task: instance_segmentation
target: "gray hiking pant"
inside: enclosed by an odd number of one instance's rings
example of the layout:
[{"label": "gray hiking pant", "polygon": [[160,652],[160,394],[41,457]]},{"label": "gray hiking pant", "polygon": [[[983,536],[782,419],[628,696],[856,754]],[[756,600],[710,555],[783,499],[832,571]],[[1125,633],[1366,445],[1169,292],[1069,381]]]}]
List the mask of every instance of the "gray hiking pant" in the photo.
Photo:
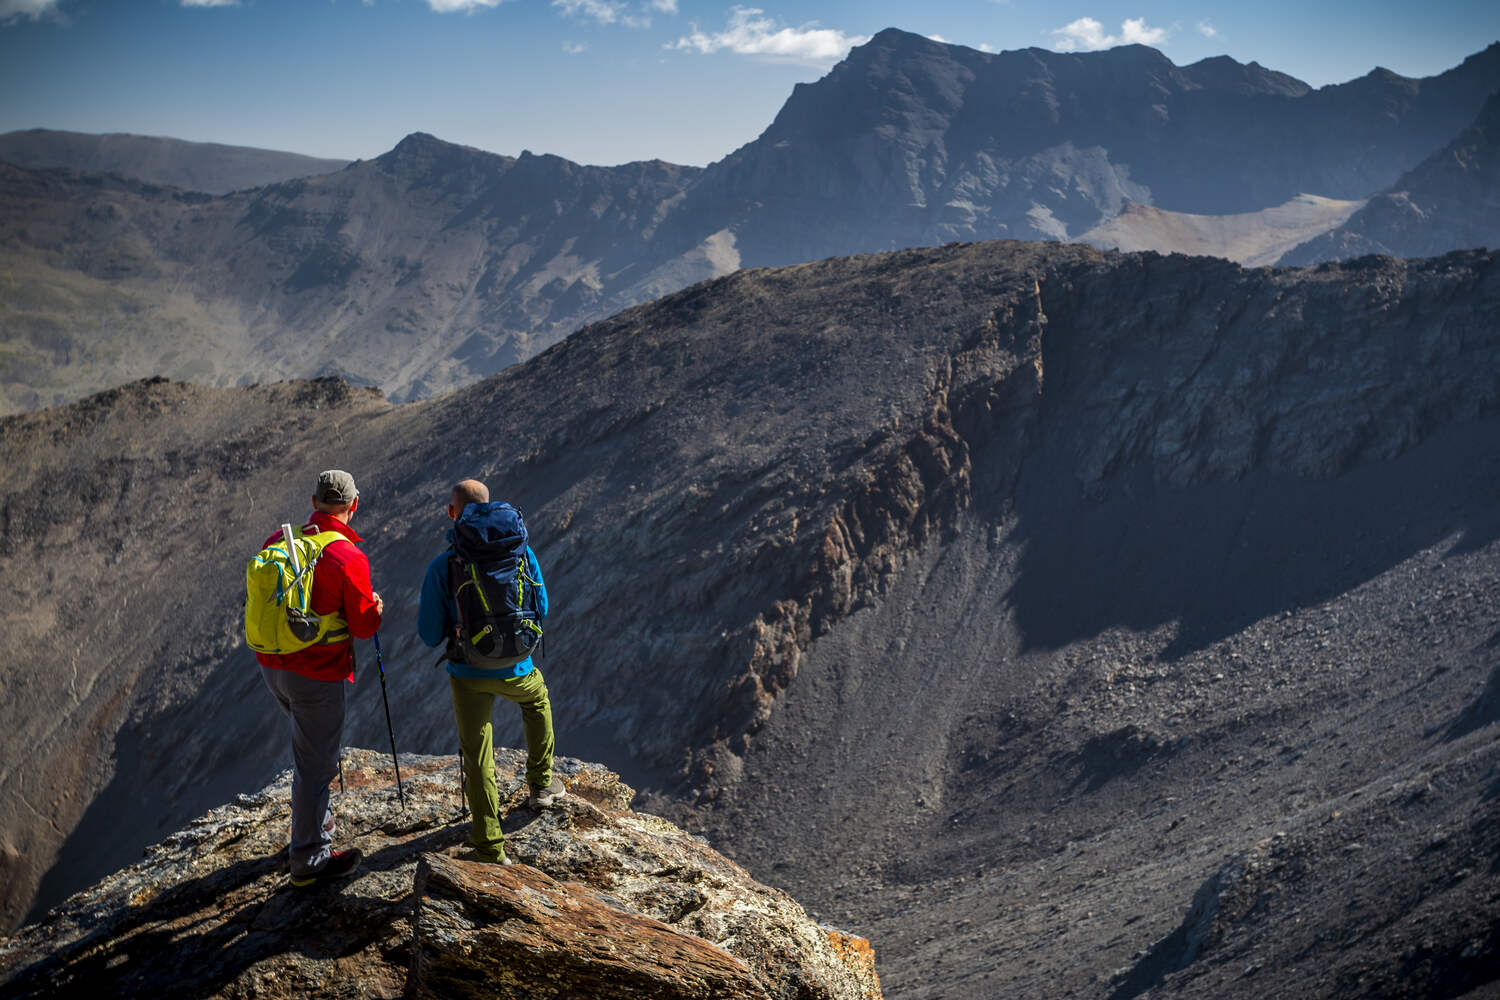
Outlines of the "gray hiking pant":
[{"label": "gray hiking pant", "polygon": [[261,667],[261,671],[267,686],[290,721],[294,767],[291,800],[291,835],[289,855],[292,876],[300,876],[320,870],[328,861],[333,825],[329,802],[329,785],[337,774],[345,710],[344,681],[317,681],[288,670]]}]

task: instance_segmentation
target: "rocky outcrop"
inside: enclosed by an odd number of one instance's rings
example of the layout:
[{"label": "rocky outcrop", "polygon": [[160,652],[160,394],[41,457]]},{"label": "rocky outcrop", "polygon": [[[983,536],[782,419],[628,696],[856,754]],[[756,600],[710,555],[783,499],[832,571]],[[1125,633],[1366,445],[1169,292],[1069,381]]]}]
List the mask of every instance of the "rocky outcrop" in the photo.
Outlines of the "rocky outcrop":
[{"label": "rocky outcrop", "polygon": [[1455,250],[1500,246],[1500,91],[1495,92],[1480,112],[1478,118],[1452,141],[1416,166],[1337,228],[1289,251],[1279,263],[1300,266],[1373,254],[1407,257],[1435,256]]},{"label": "rocky outcrop", "polygon": [[508,852],[519,863],[508,868],[445,857],[466,839],[469,823],[459,815],[455,758],[402,757],[406,809],[399,807],[389,757],[348,749],[334,806],[338,842],[364,850],[364,868],[347,881],[306,893],[287,887],[284,846],[289,817],[289,772],[265,790],[210,812],[148,851],[144,860],[79,894],[15,937],[0,939],[0,973],[7,998],[92,993],[117,997],[642,997],[879,1000],[868,944],[812,922],[789,896],[756,883],[736,865],[663,820],[628,810],[632,790],[606,769],[565,758],[557,763],[570,793],[559,809],[538,815],[525,808],[524,754],[500,749],[496,756]]}]

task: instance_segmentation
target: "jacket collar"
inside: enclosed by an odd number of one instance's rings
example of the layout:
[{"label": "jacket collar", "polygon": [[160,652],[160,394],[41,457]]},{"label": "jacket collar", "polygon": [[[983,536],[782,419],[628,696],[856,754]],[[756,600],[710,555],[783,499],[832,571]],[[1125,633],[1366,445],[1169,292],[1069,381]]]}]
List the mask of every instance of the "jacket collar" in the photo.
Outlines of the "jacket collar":
[{"label": "jacket collar", "polygon": [[307,523],[317,526],[320,531],[334,530],[338,532],[352,542],[359,542],[363,541],[362,537],[350,526],[329,514],[321,511],[314,510]]}]

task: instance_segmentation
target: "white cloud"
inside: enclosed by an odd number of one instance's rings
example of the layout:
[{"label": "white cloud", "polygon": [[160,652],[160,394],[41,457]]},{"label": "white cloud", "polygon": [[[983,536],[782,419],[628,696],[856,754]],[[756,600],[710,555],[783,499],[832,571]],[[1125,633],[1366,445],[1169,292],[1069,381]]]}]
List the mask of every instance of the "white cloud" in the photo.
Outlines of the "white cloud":
[{"label": "white cloud", "polygon": [[480,9],[497,7],[504,0],[426,0],[430,9],[439,13],[452,13],[456,12],[471,13]]},{"label": "white cloud", "polygon": [[987,43],[980,43],[977,47],[979,51],[992,54],[997,51],[994,47]]},{"label": "white cloud", "polygon": [[23,18],[37,20],[46,15],[58,12],[59,0],[0,0],[0,24],[8,24]]},{"label": "white cloud", "polygon": [[954,44],[948,39],[938,34],[929,34],[925,36],[928,39],[941,44]]},{"label": "white cloud", "polygon": [[668,14],[675,15],[678,13],[678,0],[650,0],[650,6],[657,11]]},{"label": "white cloud", "polygon": [[235,6],[239,4],[240,0],[180,0],[182,7],[201,7],[206,8],[230,6]]},{"label": "white cloud", "polygon": [[[652,24],[649,17],[630,14],[626,3],[621,0],[551,0],[551,5],[570,17],[592,20],[602,25],[617,24],[633,28],[648,28]],[[675,5],[676,0],[669,0]]]},{"label": "white cloud", "polygon": [[1208,21],[1199,21],[1196,26],[1198,31],[1206,38],[1213,38],[1217,36],[1218,32]]},{"label": "white cloud", "polygon": [[588,49],[587,43],[577,42],[565,41],[561,44],[564,52],[570,55],[576,55],[581,54]]},{"label": "white cloud", "polygon": [[1102,24],[1093,18],[1084,17],[1051,32],[1054,37],[1054,47],[1063,52],[1098,50],[1126,44],[1158,45],[1165,41],[1170,29],[1147,27],[1144,18],[1127,18],[1122,22],[1120,34],[1114,35],[1106,34]]},{"label": "white cloud", "polygon": [[840,30],[816,27],[816,21],[797,27],[782,27],[761,9],[735,6],[731,8],[727,29],[709,34],[697,29],[665,47],[670,49],[693,50],[707,54],[727,49],[737,54],[759,56],[769,59],[825,67],[844,57],[851,48],[869,40],[868,36],[847,35]]}]

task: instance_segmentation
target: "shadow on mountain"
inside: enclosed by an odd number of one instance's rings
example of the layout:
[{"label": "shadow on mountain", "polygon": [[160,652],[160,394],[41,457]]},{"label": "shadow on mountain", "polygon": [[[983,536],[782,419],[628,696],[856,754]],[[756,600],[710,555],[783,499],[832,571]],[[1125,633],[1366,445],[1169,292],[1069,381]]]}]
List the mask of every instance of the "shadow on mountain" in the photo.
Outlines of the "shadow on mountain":
[{"label": "shadow on mountain", "polygon": [[1086,792],[1096,791],[1111,780],[1132,775],[1148,763],[1172,756],[1182,749],[1183,741],[1165,737],[1128,723],[1119,729],[1090,738],[1078,752],[1071,754],[1069,762],[1079,771],[1068,792],[1077,791],[1081,785]]},{"label": "shadow on mountain", "polygon": [[1181,924],[1168,935],[1156,942],[1119,982],[1118,986],[1109,996],[1109,1000],[1131,1000],[1160,984],[1167,976],[1186,968],[1197,960],[1214,934],[1224,896],[1241,873],[1232,862],[1212,876],[1199,888]]},{"label": "shadow on mountain", "polygon": [[1500,457],[1494,451],[1500,419],[1446,427],[1395,460],[1368,463],[1329,480],[1292,479],[1255,472],[1240,481],[1181,488],[1158,482],[1143,468],[1105,479],[1094,499],[1086,496],[1067,463],[1043,448],[1029,461],[1016,495],[1017,537],[1026,544],[1020,574],[1009,595],[1028,648],[1057,648],[1119,626],[1143,631],[1176,622],[1179,632],[1162,655],[1174,659],[1208,646],[1267,616],[1324,602],[1362,584],[1418,552],[1455,538],[1445,554],[1452,557],[1478,549],[1500,537],[1500,513],[1493,486],[1500,477]]},{"label": "shadow on mountain", "polygon": [[[140,859],[142,840],[118,836],[124,816],[152,842],[173,833],[185,820],[231,800],[236,794],[262,786],[285,766],[279,757],[272,761],[251,750],[282,734],[285,720],[272,707],[251,653],[241,646],[230,658],[236,669],[217,672],[214,677],[235,677],[234,690],[227,694],[207,685],[172,718],[179,730],[169,735],[151,732],[137,723],[126,723],[116,735],[112,757],[117,763],[115,773],[63,844],[51,868],[43,878],[24,922],[33,922],[74,892]],[[232,725],[242,738],[231,744],[216,738],[221,729]],[[144,830],[140,816],[155,817],[154,831]],[[245,711],[264,702],[265,712]]]},{"label": "shadow on mountain", "polygon": [[[244,860],[184,882],[138,906],[126,909],[123,920],[108,920],[62,952],[18,973],[13,983],[47,982],[54,967],[66,967],[72,984],[110,983],[112,995],[213,995],[259,961],[291,950],[313,959],[337,958],[360,953],[373,942],[390,937],[405,918],[380,896],[365,896],[347,886],[329,886],[306,892],[292,890],[283,878],[286,870],[285,854]],[[462,843],[465,827],[449,824],[410,842],[398,843],[365,856],[360,865],[366,871],[392,870],[416,856]],[[226,900],[229,906],[248,895],[250,900],[236,912],[218,920],[205,917],[205,900]],[[157,993],[162,983],[185,982],[178,970],[185,964],[195,971],[182,992]],[[130,969],[129,977],[117,981],[114,969]],[[257,880],[267,883],[258,890],[245,891]],[[157,929],[131,933],[145,924]]]},{"label": "shadow on mountain", "polygon": [[[1477,656],[1487,659],[1492,666],[1488,681],[1484,689],[1462,712],[1444,734],[1445,741],[1453,741],[1500,720],[1500,630],[1475,651]],[[1500,782],[1496,782],[1495,789],[1500,789]]]}]

